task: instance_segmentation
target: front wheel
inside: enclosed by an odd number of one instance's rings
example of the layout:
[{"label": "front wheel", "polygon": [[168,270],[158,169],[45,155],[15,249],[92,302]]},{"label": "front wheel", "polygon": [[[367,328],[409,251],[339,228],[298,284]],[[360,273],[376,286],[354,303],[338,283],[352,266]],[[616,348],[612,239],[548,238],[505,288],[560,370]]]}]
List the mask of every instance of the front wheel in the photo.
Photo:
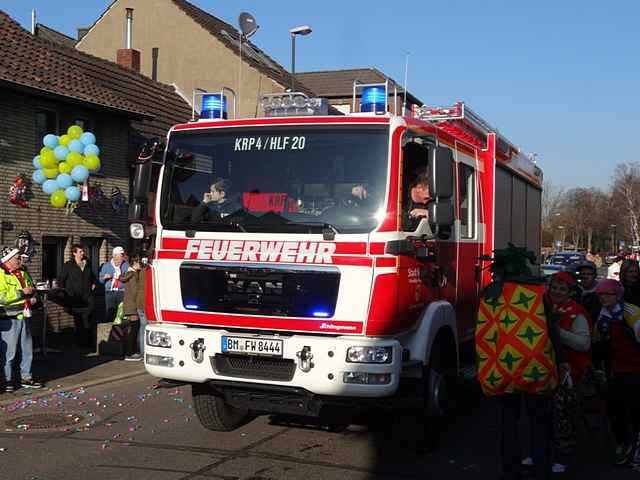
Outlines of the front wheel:
[{"label": "front wheel", "polygon": [[234,407],[226,403],[223,397],[215,395],[210,386],[206,384],[192,384],[192,394],[195,413],[204,428],[214,431],[228,432],[236,429],[250,421],[251,417],[250,412],[246,409],[242,409]]},{"label": "front wheel", "polygon": [[432,354],[429,367],[424,368],[421,390],[423,400],[422,404],[423,438],[421,450],[425,452],[429,452],[435,449],[442,434],[447,418],[454,412],[458,390],[458,379],[455,358],[442,350],[443,344],[437,344]]}]

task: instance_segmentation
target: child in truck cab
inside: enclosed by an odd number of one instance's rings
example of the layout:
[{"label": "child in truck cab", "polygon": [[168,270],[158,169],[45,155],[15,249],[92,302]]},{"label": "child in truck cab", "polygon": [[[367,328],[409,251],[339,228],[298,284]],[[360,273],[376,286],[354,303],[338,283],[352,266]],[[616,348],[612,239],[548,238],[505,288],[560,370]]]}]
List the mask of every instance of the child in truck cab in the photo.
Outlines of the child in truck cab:
[{"label": "child in truck cab", "polygon": [[208,191],[204,192],[202,201],[193,211],[191,217],[191,221],[197,223],[203,221],[209,220],[217,216],[220,217],[230,214],[242,208],[241,203],[230,195],[232,185],[230,180],[218,177],[211,185]]}]

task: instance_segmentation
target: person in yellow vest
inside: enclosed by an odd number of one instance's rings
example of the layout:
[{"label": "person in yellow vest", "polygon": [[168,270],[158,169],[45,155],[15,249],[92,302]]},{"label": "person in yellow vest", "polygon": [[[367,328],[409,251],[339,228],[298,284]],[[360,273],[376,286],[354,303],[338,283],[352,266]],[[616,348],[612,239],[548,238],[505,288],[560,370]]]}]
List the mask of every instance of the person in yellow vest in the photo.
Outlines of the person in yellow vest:
[{"label": "person in yellow vest", "polygon": [[22,269],[22,259],[18,248],[4,247],[0,252],[0,360],[3,364],[3,382],[5,392],[10,393],[15,390],[15,382],[13,378],[13,364],[19,344],[21,351],[21,360],[20,364],[21,384],[23,388],[41,388],[42,384],[34,380],[31,371],[33,355],[33,343],[30,329],[31,307],[36,301],[36,292],[31,278],[27,272]]}]

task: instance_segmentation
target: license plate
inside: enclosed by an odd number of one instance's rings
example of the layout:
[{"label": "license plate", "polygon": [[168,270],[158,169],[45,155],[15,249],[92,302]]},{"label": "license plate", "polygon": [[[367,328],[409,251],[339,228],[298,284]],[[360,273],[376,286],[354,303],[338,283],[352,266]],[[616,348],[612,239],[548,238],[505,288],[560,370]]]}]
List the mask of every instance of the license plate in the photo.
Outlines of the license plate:
[{"label": "license plate", "polygon": [[223,353],[230,353],[252,355],[261,355],[278,357],[282,357],[283,353],[283,340],[265,338],[247,337],[222,336],[221,343],[221,348]]}]

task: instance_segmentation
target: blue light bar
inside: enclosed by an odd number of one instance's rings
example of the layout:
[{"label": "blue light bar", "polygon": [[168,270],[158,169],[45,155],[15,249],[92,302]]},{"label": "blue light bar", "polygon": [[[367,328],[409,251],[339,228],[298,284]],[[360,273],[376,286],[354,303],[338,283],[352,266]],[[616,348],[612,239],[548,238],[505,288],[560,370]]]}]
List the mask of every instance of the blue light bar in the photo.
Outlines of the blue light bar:
[{"label": "blue light bar", "polygon": [[363,87],[361,101],[361,112],[386,112],[386,89],[383,87],[377,86]]},{"label": "blue light bar", "polygon": [[189,304],[185,305],[185,308],[188,309],[196,310],[199,309],[199,306],[194,304]]},{"label": "blue light bar", "polygon": [[325,311],[315,311],[311,314],[315,317],[322,317],[324,318],[329,317],[329,313]]},{"label": "blue light bar", "polygon": [[227,97],[220,94],[207,94],[202,96],[202,107],[200,117],[202,119],[213,119],[220,118],[227,119]]}]

